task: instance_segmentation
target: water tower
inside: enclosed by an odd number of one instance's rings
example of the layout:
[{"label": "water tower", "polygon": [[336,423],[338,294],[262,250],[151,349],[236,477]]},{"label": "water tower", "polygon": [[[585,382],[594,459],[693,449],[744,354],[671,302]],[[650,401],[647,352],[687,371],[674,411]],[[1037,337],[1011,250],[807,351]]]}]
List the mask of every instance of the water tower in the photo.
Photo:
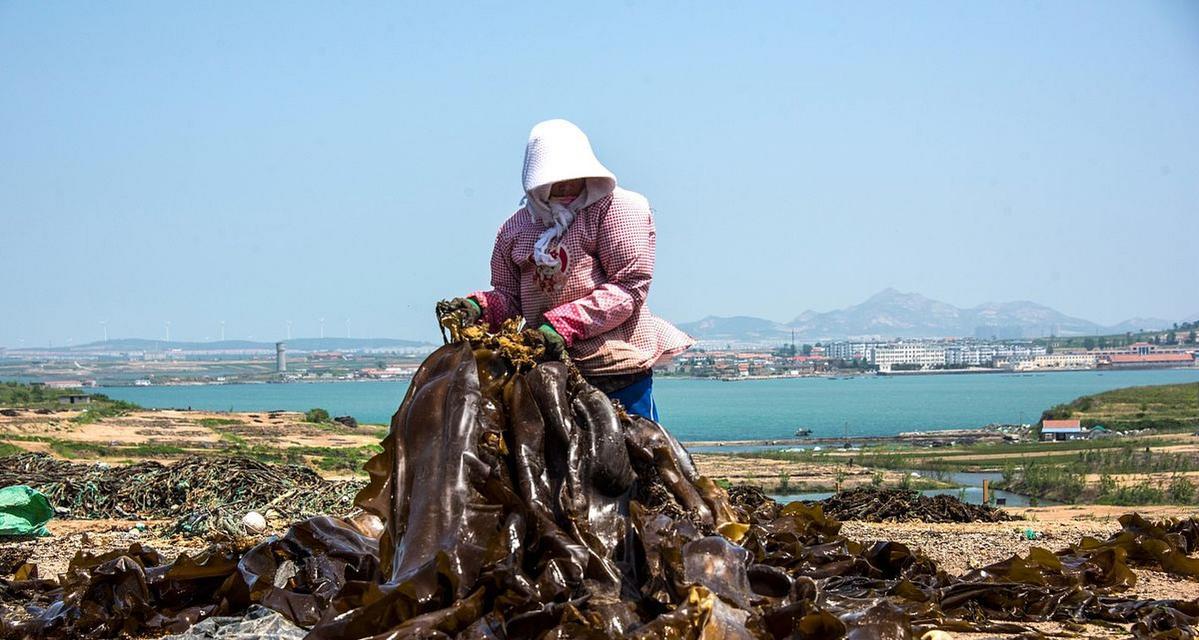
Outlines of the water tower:
[{"label": "water tower", "polygon": [[281,374],[286,372],[286,357],[285,342],[280,341],[275,343],[276,349],[276,372]]}]

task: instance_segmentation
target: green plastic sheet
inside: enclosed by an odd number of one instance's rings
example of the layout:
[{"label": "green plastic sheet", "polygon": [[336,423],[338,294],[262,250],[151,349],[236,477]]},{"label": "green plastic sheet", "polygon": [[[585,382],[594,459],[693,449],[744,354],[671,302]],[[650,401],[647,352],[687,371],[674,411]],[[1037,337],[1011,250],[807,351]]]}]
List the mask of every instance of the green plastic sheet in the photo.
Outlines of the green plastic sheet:
[{"label": "green plastic sheet", "polygon": [[55,513],[46,496],[24,484],[0,488],[0,537],[9,536],[46,536],[50,535],[44,526]]}]

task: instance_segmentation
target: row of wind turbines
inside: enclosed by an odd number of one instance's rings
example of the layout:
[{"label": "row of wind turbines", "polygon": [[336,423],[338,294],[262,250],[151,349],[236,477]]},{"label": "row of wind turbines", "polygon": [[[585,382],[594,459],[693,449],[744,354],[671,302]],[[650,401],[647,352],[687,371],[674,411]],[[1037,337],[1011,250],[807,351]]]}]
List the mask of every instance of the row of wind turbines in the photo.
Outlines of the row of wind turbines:
[{"label": "row of wind turbines", "polygon": [[[108,320],[102,320],[98,322],[102,329],[103,337],[103,342],[109,342],[108,327]],[[164,342],[171,342],[171,321],[168,320],[164,322]],[[226,341],[226,321],[222,319],[219,323],[219,341]],[[286,340],[292,339],[292,328],[293,322],[287,319],[284,323]],[[322,316],[319,320],[319,336],[321,339],[325,338],[325,331],[326,319]],[[344,321],[345,325],[345,338],[351,338],[351,320],[348,316]],[[254,339],[251,334],[247,339]]]}]

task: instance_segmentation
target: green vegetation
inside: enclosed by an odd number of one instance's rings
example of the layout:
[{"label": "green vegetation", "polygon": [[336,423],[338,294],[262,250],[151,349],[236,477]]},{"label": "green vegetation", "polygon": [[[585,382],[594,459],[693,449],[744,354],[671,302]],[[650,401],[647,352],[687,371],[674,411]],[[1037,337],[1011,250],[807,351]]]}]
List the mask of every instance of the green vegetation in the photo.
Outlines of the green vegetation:
[{"label": "green vegetation", "polygon": [[[42,409],[61,408],[58,398],[81,393],[79,389],[52,389],[39,384],[33,385],[15,382],[0,383],[0,406],[27,409]],[[134,410],[141,409],[138,405],[120,400],[114,400],[103,394],[94,393],[89,395],[89,401],[82,413],[72,419],[75,423],[86,424],[107,417],[119,416]]]},{"label": "green vegetation", "polygon": [[0,442],[0,457],[15,455],[20,453],[24,450],[7,442]]},{"label": "green vegetation", "polygon": [[125,455],[141,459],[150,458],[176,456],[187,452],[178,446],[160,444],[144,444],[120,446],[112,446],[95,443],[74,441],[52,440],[50,444],[51,450],[67,459],[113,457],[117,455]]},{"label": "green vegetation", "polygon": [[1095,501],[1102,504],[1125,505],[1176,504],[1194,504],[1196,495],[1196,486],[1187,476],[1173,476],[1167,484],[1145,480],[1136,484],[1120,486],[1111,476],[1105,476],[1100,479],[1098,491]]},{"label": "green vegetation", "polygon": [[104,418],[121,416],[135,410],[141,409],[141,407],[133,403],[117,400],[112,400],[101,394],[95,394],[86,409],[71,420],[79,424],[89,424]]},{"label": "green vegetation", "polygon": [[[1135,440],[1114,438],[1094,441],[1083,440],[1048,443],[1029,442],[963,445],[951,448],[920,448],[907,445],[892,446],[853,452],[854,465],[878,469],[931,471],[940,480],[952,472],[1000,469],[1007,463],[1020,460],[1027,454],[1035,454],[1037,460],[1048,462],[1071,462],[1082,451],[1101,451],[1109,449],[1121,449],[1137,445]],[[774,450],[738,453],[739,457],[758,458],[822,464],[844,465],[850,456],[847,452],[835,449],[822,451],[788,451]],[[1188,443],[1185,438],[1172,438],[1153,440],[1153,447]],[[978,459],[983,455],[991,457],[987,459]]]},{"label": "green vegetation", "polygon": [[351,448],[305,448],[305,455],[316,457],[316,466],[320,469],[326,471],[360,473],[368,459],[381,452],[382,448],[376,445],[370,445],[365,447]]},{"label": "green vegetation", "polygon": [[[1193,504],[1196,496],[1195,486],[1185,473],[1199,470],[1199,459],[1184,453],[1157,452],[1129,445],[1116,449],[1081,451],[1067,459],[1027,458],[1018,465],[1009,462],[1003,470],[1004,479],[999,488],[1024,494],[1068,503],[1079,502],[1124,505],[1168,504]],[[1134,483],[1119,483],[1115,476],[1135,477],[1140,474],[1159,474],[1156,478],[1147,476]],[[1099,476],[1098,484],[1088,484],[1087,477]],[[1169,474],[1169,482],[1162,479],[1162,474]]]},{"label": "green vegetation", "polygon": [[322,424],[330,422],[331,418],[327,410],[320,408],[313,408],[304,413],[304,420],[311,423]]},{"label": "green vegetation", "polygon": [[1078,398],[1069,403],[1058,405],[1044,412],[1041,419],[1063,419],[1078,418],[1084,427],[1102,426],[1115,431],[1121,431],[1151,428],[1160,431],[1176,431],[1191,430],[1199,426],[1199,383],[1175,384],[1124,388]]},{"label": "green vegetation", "polygon": [[0,383],[0,406],[20,408],[43,408],[58,407],[58,397],[79,393],[79,390],[52,389],[40,384],[36,385],[14,382]]}]

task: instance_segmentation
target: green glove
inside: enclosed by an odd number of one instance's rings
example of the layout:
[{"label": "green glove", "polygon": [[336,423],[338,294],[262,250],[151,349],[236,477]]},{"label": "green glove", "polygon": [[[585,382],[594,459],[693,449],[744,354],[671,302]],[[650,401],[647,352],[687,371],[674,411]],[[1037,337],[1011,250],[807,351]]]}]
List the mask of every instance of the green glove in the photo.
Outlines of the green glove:
[{"label": "green glove", "polygon": [[464,319],[463,325],[467,326],[475,324],[482,316],[482,309],[478,302],[472,298],[464,297],[460,297],[449,300],[443,300],[437,303],[436,307],[436,311],[438,318],[443,318],[451,313],[460,312]]},{"label": "green glove", "polygon": [[556,331],[552,325],[545,323],[538,328],[544,338],[547,355],[556,359],[562,360],[566,354],[566,344],[564,338]]}]

